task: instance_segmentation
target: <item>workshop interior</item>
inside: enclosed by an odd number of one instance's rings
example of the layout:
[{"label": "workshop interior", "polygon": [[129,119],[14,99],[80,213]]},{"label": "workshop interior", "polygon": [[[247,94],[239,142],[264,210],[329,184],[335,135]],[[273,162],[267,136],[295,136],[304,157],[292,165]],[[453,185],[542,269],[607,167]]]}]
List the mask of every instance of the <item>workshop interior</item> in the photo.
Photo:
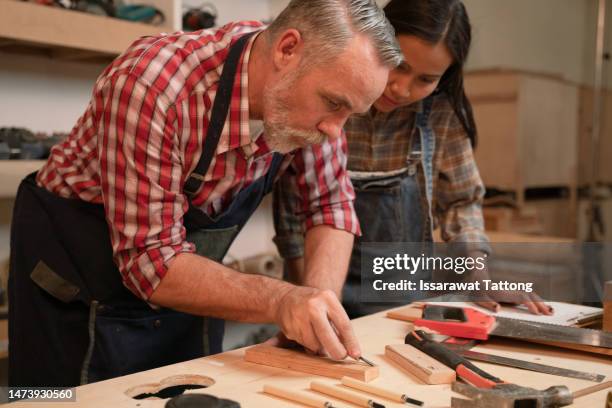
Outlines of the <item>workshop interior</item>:
[{"label": "workshop interior", "polygon": [[[18,407],[420,407],[537,408],[558,407],[612,408],[612,2],[605,0],[76,0],[0,0],[0,404]],[[352,32],[341,47],[337,36],[320,33]]]}]

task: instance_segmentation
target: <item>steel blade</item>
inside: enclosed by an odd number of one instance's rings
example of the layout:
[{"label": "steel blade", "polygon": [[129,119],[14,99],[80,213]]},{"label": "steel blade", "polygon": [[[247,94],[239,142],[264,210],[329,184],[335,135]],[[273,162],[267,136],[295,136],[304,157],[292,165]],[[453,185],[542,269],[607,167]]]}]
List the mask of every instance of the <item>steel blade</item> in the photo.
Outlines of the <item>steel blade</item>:
[{"label": "steel blade", "polygon": [[492,335],[517,339],[570,343],[605,348],[612,348],[612,333],[595,330],[565,326],[536,322],[506,318],[496,317],[496,325],[490,333]]},{"label": "steel blade", "polygon": [[458,352],[469,360],[485,362],[527,370],[539,372],[553,375],[599,382],[603,381],[606,376],[598,374],[583,372],[541,364],[495,355],[466,350]]}]

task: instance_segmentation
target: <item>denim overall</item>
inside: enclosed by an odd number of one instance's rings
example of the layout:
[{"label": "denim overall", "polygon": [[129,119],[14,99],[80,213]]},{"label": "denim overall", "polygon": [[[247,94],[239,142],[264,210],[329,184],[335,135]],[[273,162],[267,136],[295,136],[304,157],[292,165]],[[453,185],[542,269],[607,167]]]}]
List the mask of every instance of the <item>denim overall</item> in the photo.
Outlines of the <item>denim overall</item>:
[{"label": "denim overall", "polygon": [[[123,286],[120,273],[113,261],[111,243],[103,205],[62,198],[36,185],[34,173],[21,182],[17,196],[12,226],[9,289],[10,306],[9,317],[10,336],[9,381],[10,386],[74,386],[141,371],[221,352],[224,324],[223,320],[191,315],[164,308],[153,309]],[[275,152],[269,172],[238,194],[225,212],[213,218],[191,205],[184,218],[188,241],[194,243],[198,254],[220,262],[235,237],[264,197],[270,191],[283,158]],[[216,149],[226,119],[238,61],[251,34],[247,34],[236,41],[229,51],[214,103],[203,152],[198,165],[183,187],[189,199],[199,189]]]},{"label": "denim overall", "polygon": [[[386,243],[397,243],[404,242],[411,243],[432,242],[433,228],[431,206],[433,190],[433,158],[435,147],[435,136],[428,120],[431,112],[432,98],[426,98],[422,104],[422,110],[415,115],[416,130],[412,135],[410,152],[407,158],[407,170],[401,174],[388,177],[356,180],[351,180],[356,191],[355,209],[362,228],[362,237],[356,237],[350,262],[347,280],[343,290],[343,304],[351,319],[397,306],[397,304],[383,301],[385,294],[380,295],[381,302],[364,302],[361,297],[362,281],[362,255],[374,256],[370,247],[364,248],[364,244],[377,242]],[[411,292],[410,296],[401,299],[404,304],[417,300],[420,296],[420,292]],[[393,275],[387,272],[384,277],[386,281],[392,280]],[[427,186],[424,197],[420,185]],[[418,279],[425,279],[429,277],[418,273]],[[363,271],[364,275],[371,274],[371,271]]]}]

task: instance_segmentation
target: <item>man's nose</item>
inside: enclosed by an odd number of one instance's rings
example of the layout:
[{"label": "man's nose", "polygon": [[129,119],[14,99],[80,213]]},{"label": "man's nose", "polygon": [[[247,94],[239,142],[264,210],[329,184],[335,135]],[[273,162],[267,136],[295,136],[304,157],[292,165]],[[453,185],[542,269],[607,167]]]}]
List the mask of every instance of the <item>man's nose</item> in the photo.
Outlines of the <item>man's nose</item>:
[{"label": "man's nose", "polygon": [[329,138],[333,140],[341,136],[344,124],[348,118],[348,115],[344,115],[341,117],[333,117],[327,118],[319,123],[317,127],[318,130],[323,133]]}]

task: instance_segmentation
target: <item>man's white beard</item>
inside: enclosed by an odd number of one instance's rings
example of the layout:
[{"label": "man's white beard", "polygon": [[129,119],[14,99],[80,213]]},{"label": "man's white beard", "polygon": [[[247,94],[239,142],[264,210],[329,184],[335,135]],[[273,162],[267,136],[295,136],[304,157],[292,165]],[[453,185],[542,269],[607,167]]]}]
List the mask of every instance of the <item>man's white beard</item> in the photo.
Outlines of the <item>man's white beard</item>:
[{"label": "man's white beard", "polygon": [[289,98],[289,92],[299,77],[299,72],[296,71],[283,78],[280,82],[265,89],[263,94],[265,108],[264,121],[264,137],[271,150],[284,154],[307,145],[321,143],[327,139],[327,136],[321,132],[304,130],[293,128],[287,125],[290,108],[287,102]]}]

